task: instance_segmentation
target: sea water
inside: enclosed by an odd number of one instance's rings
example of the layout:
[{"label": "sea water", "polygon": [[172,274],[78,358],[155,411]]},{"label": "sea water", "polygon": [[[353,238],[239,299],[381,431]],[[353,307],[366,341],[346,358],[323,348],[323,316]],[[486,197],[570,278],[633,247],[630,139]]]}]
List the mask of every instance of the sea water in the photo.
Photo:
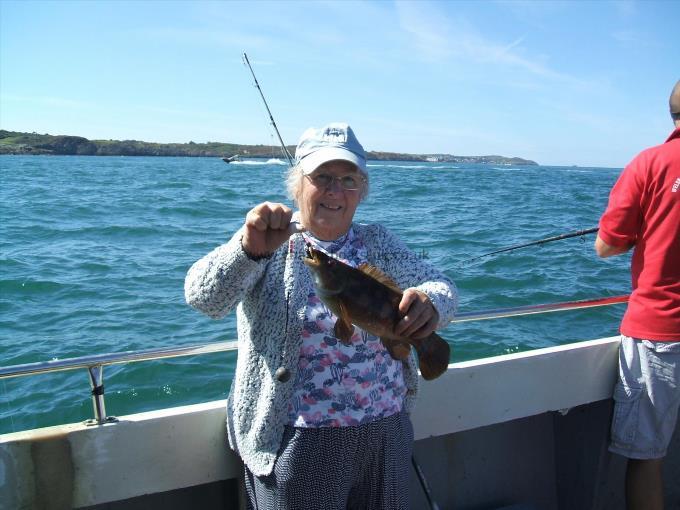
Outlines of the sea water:
[{"label": "sea water", "polygon": [[[88,355],[236,340],[234,313],[217,322],[189,308],[184,302],[183,285],[186,272],[193,262],[231,237],[251,207],[265,200],[290,203],[282,180],[287,167],[276,162],[250,161],[228,165],[216,158],[2,156],[0,162],[0,367]],[[401,237],[409,247],[456,282],[460,295],[460,311],[468,312],[523,305],[552,303],[625,294],[630,291],[629,255],[602,260],[592,251],[593,236],[569,239],[466,262],[471,257],[506,246],[596,226],[620,169],[530,166],[525,167],[434,163],[369,162],[370,194],[357,210],[356,221],[382,223]],[[235,367],[235,352],[105,367],[106,412],[118,415],[226,398]],[[625,304],[608,307],[449,325],[441,335],[452,344],[452,362],[467,360],[616,335]],[[84,420],[93,417],[87,371],[80,370],[0,380],[0,433]]]}]

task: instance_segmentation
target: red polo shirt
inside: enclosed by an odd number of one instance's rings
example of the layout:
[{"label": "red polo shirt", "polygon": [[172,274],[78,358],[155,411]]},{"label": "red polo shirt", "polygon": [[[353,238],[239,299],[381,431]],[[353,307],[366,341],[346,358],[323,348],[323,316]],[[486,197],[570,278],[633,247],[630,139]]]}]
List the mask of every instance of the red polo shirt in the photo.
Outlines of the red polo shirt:
[{"label": "red polo shirt", "polygon": [[607,208],[600,221],[598,234],[605,243],[612,246],[624,246],[635,245],[631,263],[632,291],[626,312],[621,325],[621,333],[630,337],[660,341],[680,341],[680,127],[670,135],[664,144],[644,150],[625,168],[611,191]]}]

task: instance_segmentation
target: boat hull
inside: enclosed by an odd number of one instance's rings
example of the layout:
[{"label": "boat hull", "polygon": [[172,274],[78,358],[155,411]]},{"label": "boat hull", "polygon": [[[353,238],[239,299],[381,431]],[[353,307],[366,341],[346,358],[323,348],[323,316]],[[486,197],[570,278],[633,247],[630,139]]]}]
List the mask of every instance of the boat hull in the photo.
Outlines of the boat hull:
[{"label": "boat hull", "polygon": [[[612,389],[616,377],[618,338],[609,338],[516,354],[454,364],[438,380],[422,383],[422,393],[412,417],[416,439],[414,453],[441,508],[499,508],[510,505],[544,509],[622,509],[625,460],[607,452]],[[91,427],[80,423],[3,435],[0,441],[0,508],[43,508],[46,501],[53,505],[46,508],[87,508],[106,503],[122,508],[133,499],[147,508],[184,508],[199,500],[203,509],[233,507],[243,501],[239,481],[243,469],[238,458],[228,449],[225,430],[225,400],[125,416],[117,423]],[[669,482],[680,478],[680,433],[676,432],[665,466],[667,508],[680,506],[680,488]],[[427,508],[427,502],[415,476],[411,479],[411,508]]]}]

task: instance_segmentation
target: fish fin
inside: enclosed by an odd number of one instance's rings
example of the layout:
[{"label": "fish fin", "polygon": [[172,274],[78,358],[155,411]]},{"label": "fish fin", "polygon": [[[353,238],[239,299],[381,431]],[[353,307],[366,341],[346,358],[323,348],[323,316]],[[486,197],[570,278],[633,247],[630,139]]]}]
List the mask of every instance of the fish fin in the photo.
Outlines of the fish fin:
[{"label": "fish fin", "polygon": [[406,359],[409,355],[411,350],[411,345],[406,340],[402,340],[386,338],[381,338],[382,343],[388,351],[392,358],[398,360],[402,360]]},{"label": "fish fin", "polygon": [[431,380],[437,378],[447,370],[450,358],[450,345],[436,333],[432,333],[429,337],[422,339],[411,339],[418,354],[419,367],[422,375],[425,380]]},{"label": "fish fin", "polygon": [[334,336],[340,340],[343,344],[348,345],[354,332],[354,327],[349,319],[349,314],[344,304],[341,302],[339,303],[340,313],[337,317],[334,327]]},{"label": "fish fin", "polygon": [[364,263],[358,266],[358,270],[371,277],[395,291],[401,293],[402,291],[392,278],[387,275],[378,268],[367,263]]}]

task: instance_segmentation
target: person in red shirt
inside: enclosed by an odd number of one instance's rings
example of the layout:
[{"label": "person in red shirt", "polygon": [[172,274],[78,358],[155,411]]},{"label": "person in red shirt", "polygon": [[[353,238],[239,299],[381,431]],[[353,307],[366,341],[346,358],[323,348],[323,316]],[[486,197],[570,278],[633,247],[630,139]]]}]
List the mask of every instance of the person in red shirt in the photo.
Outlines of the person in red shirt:
[{"label": "person in red shirt", "polygon": [[595,249],[600,258],[621,254],[634,247],[631,264],[632,290],[627,309],[621,324],[621,345],[619,351],[619,379],[614,390],[615,407],[612,423],[610,451],[628,457],[625,488],[627,509],[663,509],[664,501],[663,492],[662,461],[675,428],[680,404],[680,80],[671,93],[669,104],[675,129],[664,144],[644,150],[625,168],[611,191],[607,208],[601,219]]}]

